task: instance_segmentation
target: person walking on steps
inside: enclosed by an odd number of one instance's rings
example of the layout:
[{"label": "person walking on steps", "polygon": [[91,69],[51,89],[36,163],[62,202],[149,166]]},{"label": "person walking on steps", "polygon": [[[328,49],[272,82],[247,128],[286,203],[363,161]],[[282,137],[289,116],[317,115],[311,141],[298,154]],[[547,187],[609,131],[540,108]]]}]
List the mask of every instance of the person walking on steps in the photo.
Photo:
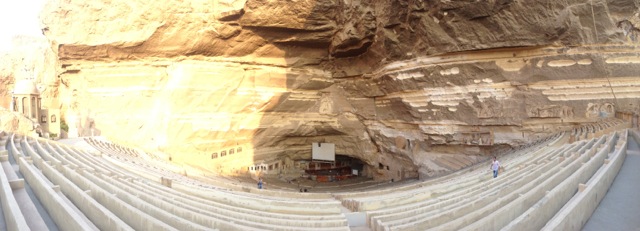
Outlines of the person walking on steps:
[{"label": "person walking on steps", "polygon": [[263,187],[263,182],[262,178],[259,178],[259,180],[257,184],[258,188],[258,189],[262,189]]},{"label": "person walking on steps", "polygon": [[496,178],[498,176],[498,172],[500,167],[500,164],[496,157],[494,155],[493,159],[493,163],[492,161],[491,169],[493,170],[493,178]]}]

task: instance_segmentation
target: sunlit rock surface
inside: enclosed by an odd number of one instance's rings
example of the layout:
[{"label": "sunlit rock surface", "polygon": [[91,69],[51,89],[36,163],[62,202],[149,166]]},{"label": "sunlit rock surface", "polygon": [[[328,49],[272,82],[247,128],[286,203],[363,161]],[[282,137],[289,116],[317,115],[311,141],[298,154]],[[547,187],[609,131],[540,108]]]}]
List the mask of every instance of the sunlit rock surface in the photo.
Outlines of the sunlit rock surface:
[{"label": "sunlit rock surface", "polygon": [[51,105],[55,108],[61,107],[57,99],[58,84],[61,82],[58,79],[58,71],[61,67],[57,63],[57,56],[52,49],[50,43],[44,38],[38,38],[30,36],[17,36],[12,39],[12,50],[0,51],[0,107],[6,109],[10,109],[12,93],[14,84],[19,80],[24,79],[32,79],[36,82],[39,89],[45,105]]},{"label": "sunlit rock surface", "polygon": [[[638,111],[640,94],[640,58],[638,54],[638,3],[620,0],[566,1],[516,1],[512,0],[468,1],[365,1],[299,0],[286,2],[270,0],[166,1],[72,1],[50,1],[42,14],[43,30],[58,55],[60,72],[57,98],[72,135],[102,135],[120,143],[169,153],[174,161],[232,174],[254,164],[280,161],[287,166],[300,159],[310,159],[310,142],[335,142],[337,153],[360,159],[370,166],[366,174],[380,180],[437,175],[468,166],[504,149],[580,123],[613,116],[616,111]],[[211,154],[239,146],[247,150],[230,158],[211,159]]]},{"label": "sunlit rock surface", "polygon": [[19,113],[10,111],[5,109],[0,109],[0,128],[6,131],[14,131],[19,133],[33,136],[37,136],[38,129],[37,128],[39,125],[32,120],[24,116]]}]

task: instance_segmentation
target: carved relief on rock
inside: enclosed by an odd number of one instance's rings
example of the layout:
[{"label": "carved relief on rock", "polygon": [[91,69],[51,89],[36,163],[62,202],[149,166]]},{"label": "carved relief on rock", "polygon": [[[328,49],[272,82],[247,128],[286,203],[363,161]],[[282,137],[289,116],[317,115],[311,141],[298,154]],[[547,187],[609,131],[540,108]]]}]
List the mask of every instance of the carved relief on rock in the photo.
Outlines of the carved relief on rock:
[{"label": "carved relief on rock", "polygon": [[465,132],[461,132],[455,135],[454,138],[457,141],[461,144],[466,145],[477,145],[481,146],[486,145],[492,145],[493,143],[493,134],[489,131],[469,131]]},{"label": "carved relief on rock", "polygon": [[529,107],[527,111],[528,117],[533,118],[570,118],[574,116],[573,107],[562,105],[535,105],[530,107]]},{"label": "carved relief on rock", "polygon": [[574,116],[574,114],[573,107],[567,106],[562,106],[562,112],[561,117],[564,118],[570,118]]},{"label": "carved relief on rock", "polygon": [[605,103],[600,106],[600,117],[611,117],[615,116],[615,108],[613,104],[609,103]]},{"label": "carved relief on rock", "polygon": [[324,95],[320,101],[319,113],[322,114],[333,114],[333,101],[327,96],[329,95]]},{"label": "carved relief on rock", "polygon": [[632,42],[638,42],[639,34],[640,36],[640,29],[639,29],[635,26],[633,22],[630,21],[625,19],[626,20],[619,21],[616,26],[622,30],[624,35]]},{"label": "carved relief on rock", "polygon": [[606,118],[615,116],[615,105],[610,103],[589,103],[586,110],[585,115],[588,118]]}]

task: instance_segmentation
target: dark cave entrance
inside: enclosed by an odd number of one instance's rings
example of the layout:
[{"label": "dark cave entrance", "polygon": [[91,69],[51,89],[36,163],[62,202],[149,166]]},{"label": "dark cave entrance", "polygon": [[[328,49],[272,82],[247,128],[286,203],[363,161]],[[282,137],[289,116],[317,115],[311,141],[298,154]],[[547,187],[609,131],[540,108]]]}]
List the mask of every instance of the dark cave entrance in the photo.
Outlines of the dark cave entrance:
[{"label": "dark cave entrance", "polygon": [[365,165],[360,159],[344,155],[336,154],[334,162],[326,161],[311,161],[305,170],[305,174],[312,180],[319,182],[329,182],[340,181],[348,179],[355,178],[363,176]]}]

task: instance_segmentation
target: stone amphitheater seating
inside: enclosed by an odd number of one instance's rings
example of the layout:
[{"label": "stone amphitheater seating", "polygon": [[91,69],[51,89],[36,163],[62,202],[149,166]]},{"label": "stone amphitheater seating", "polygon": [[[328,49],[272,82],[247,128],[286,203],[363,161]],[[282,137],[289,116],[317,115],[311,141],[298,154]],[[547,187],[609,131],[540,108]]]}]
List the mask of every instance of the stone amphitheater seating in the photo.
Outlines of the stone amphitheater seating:
[{"label": "stone amphitheater seating", "polygon": [[350,230],[346,215],[348,209],[366,215],[366,224],[372,230],[579,230],[586,222],[611,184],[624,160],[628,138],[640,142],[640,132],[622,129],[629,124],[613,119],[588,125],[548,137],[512,150],[507,150],[499,157],[503,167],[498,178],[492,179],[488,161],[438,178],[401,184],[378,185],[358,182],[348,186],[361,191],[330,193],[298,193],[273,190],[249,191],[242,184],[230,189],[224,186],[235,185],[223,180],[209,179],[202,176],[188,177],[185,170],[159,160],[149,160],[145,153],[90,138],[87,142],[98,147],[99,152],[89,151],[42,139],[0,132],[0,161],[3,170],[0,175],[0,190],[1,210],[4,220],[0,230],[47,230],[54,227],[60,230],[340,230]]},{"label": "stone amphitheater seating", "polygon": [[[485,164],[480,164],[475,167],[465,171],[461,171],[431,180],[408,186],[391,188],[384,190],[338,194],[336,197],[342,200],[345,207],[349,208],[355,211],[365,211],[382,208],[386,206],[415,203],[424,199],[432,197],[432,194],[441,194],[445,190],[455,190],[456,188],[463,187],[468,184],[472,184],[478,181],[485,181],[490,175],[481,175],[476,173],[479,169],[490,165],[486,161]],[[558,135],[537,143],[540,145],[550,142],[554,139],[559,139]],[[536,145],[523,149],[526,150],[537,147]],[[474,173],[477,177],[468,177]],[[516,153],[509,156],[518,156]]]},{"label": "stone amphitheater seating", "polygon": [[[204,187],[200,190],[191,190],[190,194],[165,186],[154,180],[139,176],[129,169],[105,160],[101,156],[44,140],[17,136],[8,138],[10,151],[20,165],[20,170],[40,201],[44,201],[43,205],[50,214],[55,214],[52,218],[60,230],[210,230],[216,228],[224,230],[349,230],[345,216],[340,213],[338,201],[325,199],[292,201],[284,199],[262,198],[258,195],[253,197],[241,194],[233,194],[227,191]],[[30,221],[40,216],[31,215],[25,218],[24,212],[9,213],[11,206],[2,206],[6,214],[19,216],[23,219],[5,219],[9,221]],[[24,223],[12,224],[10,230],[28,230]],[[159,170],[150,174],[180,175],[173,172]],[[193,189],[194,185],[175,181],[173,186],[179,185]],[[3,202],[18,202],[10,198],[5,201],[3,196]],[[134,156],[122,149],[123,155]],[[127,164],[136,165],[132,160]]]},{"label": "stone amphitheater seating", "polygon": [[[522,155],[537,158],[503,158],[503,165],[512,167],[501,175],[498,181],[487,183],[487,179],[478,179],[475,173],[458,177],[462,179],[452,184],[446,181],[434,182],[438,187],[433,184],[423,188],[429,193],[420,202],[406,203],[398,203],[388,198],[380,200],[380,196],[374,198],[385,208],[366,207],[369,225],[374,230],[495,230],[499,229],[512,230],[537,230],[543,227],[547,222],[556,213],[561,220],[572,216],[577,209],[562,214],[558,211],[578,190],[580,183],[593,181],[598,183],[607,181],[594,180],[599,172],[608,167],[606,158],[610,158],[625,150],[627,132],[623,130],[619,134],[615,132],[611,135],[571,144],[566,144],[559,148],[543,147],[534,153]],[[578,230],[586,221],[598,203],[575,202],[576,205],[590,204],[587,215],[580,216],[581,224],[570,226],[565,225],[554,230]],[[591,137],[612,126],[593,126]],[[602,190],[599,195],[603,195],[607,187],[592,187]],[[372,201],[359,199],[359,203]],[[485,178],[491,174],[484,173]],[[397,191],[393,194],[403,194]],[[519,166],[515,170],[513,166]]]},{"label": "stone amphitheater seating", "polygon": [[[9,162],[9,158],[7,150],[4,150],[4,145],[1,152],[0,150],[0,161],[2,164],[3,171],[0,175],[0,199],[5,222],[7,229],[16,230],[27,230],[31,227],[27,223],[25,218],[21,211],[21,207],[18,203],[14,190],[18,191],[24,187],[24,179],[18,179]],[[2,143],[6,145],[8,138],[4,132],[1,135]]]},{"label": "stone amphitheater seating", "polygon": [[[499,191],[500,195],[489,189],[500,188],[500,184],[513,184],[522,185],[536,174],[549,170],[550,166],[548,159],[555,157],[562,151],[574,148],[569,146],[556,151],[549,152],[547,155],[542,155],[535,160],[532,160],[530,165],[513,168],[514,171],[508,171],[500,176],[501,180],[492,182],[486,185],[480,184],[469,186],[461,190],[437,197],[425,203],[415,204],[371,212],[369,214],[373,222],[384,222],[405,217],[409,214],[417,212],[424,213],[434,209],[447,207],[450,208],[456,205],[467,203],[475,197],[491,197],[500,196],[511,193],[516,187],[505,190]],[[513,164],[520,165],[521,160],[514,160]],[[524,179],[521,175],[527,173],[532,173]],[[535,162],[542,163],[540,166],[536,166]],[[490,176],[487,173],[482,175]],[[486,183],[486,180],[481,181]]]},{"label": "stone amphitheater seating", "polygon": [[[181,190],[188,193],[210,194],[214,195],[223,189],[222,191],[230,191],[226,189],[239,190],[233,193],[241,199],[244,195],[240,192],[249,191],[255,192],[255,186],[251,185],[251,187],[235,185],[219,181],[212,183],[212,179],[208,179],[194,175],[187,177],[184,175],[182,170],[176,171],[167,171],[164,167],[166,163],[156,167],[152,165],[161,163],[152,161],[148,162],[142,159],[125,155],[114,154],[109,156],[103,156],[104,159],[124,169],[140,177],[160,182],[164,179],[172,180],[172,187],[177,190]],[[254,194],[249,194],[257,198],[263,197],[267,198],[274,197],[278,199],[283,198],[297,198],[301,200],[308,200],[318,202],[325,201],[331,198],[330,203],[326,204],[317,204],[316,207],[336,212],[339,211],[339,202],[333,200],[330,194],[305,194],[286,192],[261,190],[258,197]],[[279,208],[286,211],[289,204],[282,204],[277,206],[283,206],[286,208]],[[306,212],[304,211],[293,211],[293,213]],[[194,190],[193,187],[199,187],[199,190]],[[207,191],[215,188],[214,192]],[[273,202],[264,202],[268,204],[273,204]],[[289,208],[298,208],[294,206]]]},{"label": "stone amphitheater seating", "polygon": [[[385,210],[377,224],[386,221],[392,224],[403,224],[403,222],[412,222],[416,223],[425,222],[430,222],[433,226],[447,221],[446,215],[464,214],[471,211],[481,209],[492,201],[492,199],[504,197],[512,194],[514,190],[528,182],[537,174],[547,171],[552,167],[547,160],[558,154],[558,152],[550,152],[530,161],[535,164],[526,165],[522,165],[523,159],[514,159],[510,162],[505,160],[505,165],[514,165],[519,167],[512,167],[511,171],[507,171],[500,176],[500,180],[487,183],[486,182],[490,177],[490,173],[479,173],[481,176],[467,176],[471,179],[475,178],[480,180],[471,181],[472,183],[459,188],[454,191],[443,192],[440,196],[422,203],[417,206],[414,205]],[[474,203],[472,207],[467,207],[466,204],[478,199],[484,199]],[[421,215],[406,217],[407,214],[418,212]],[[373,212],[369,215],[375,220],[377,213]],[[502,186],[506,184],[515,186],[509,189]],[[445,213],[446,209],[450,209],[451,213]],[[398,208],[405,211],[398,213]],[[527,173],[532,173],[527,176],[522,175]],[[534,163],[543,163],[538,166]],[[563,149],[568,149],[572,147],[566,147]],[[401,218],[393,221],[394,218]],[[443,213],[434,213],[436,211]],[[405,215],[404,217],[397,215]]]},{"label": "stone amphitheater seating", "polygon": [[577,230],[582,228],[596,208],[606,193],[613,182],[625,159],[627,152],[628,139],[634,139],[636,143],[640,143],[640,132],[631,130],[621,134],[619,140],[615,146],[602,147],[601,152],[605,153],[604,165],[600,167],[596,166],[590,166],[590,171],[594,171],[593,175],[583,184],[579,184],[579,190],[567,201],[562,201],[564,206],[546,224],[543,228],[545,230]]}]

